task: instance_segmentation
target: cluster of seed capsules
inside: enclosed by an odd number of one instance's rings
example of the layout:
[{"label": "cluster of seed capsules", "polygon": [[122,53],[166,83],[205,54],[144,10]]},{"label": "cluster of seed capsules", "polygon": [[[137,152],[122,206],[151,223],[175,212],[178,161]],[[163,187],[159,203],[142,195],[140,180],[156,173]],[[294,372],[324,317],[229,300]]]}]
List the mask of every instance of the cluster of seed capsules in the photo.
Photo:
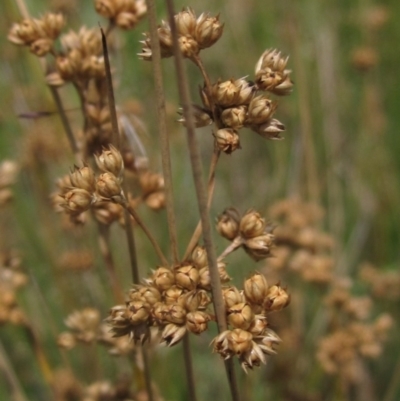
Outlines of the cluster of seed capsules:
[{"label": "cluster of seed capsules", "polygon": [[[212,298],[210,273],[205,248],[197,246],[192,254],[190,260],[173,267],[159,267],[140,285],[135,285],[129,292],[128,299],[125,304],[113,307],[107,320],[115,336],[128,336],[135,341],[145,342],[151,338],[151,327],[157,327],[161,333],[162,342],[170,346],[179,342],[187,332],[201,334],[207,330],[209,322],[215,320],[214,312],[210,311]],[[223,292],[228,330],[221,333],[212,341],[214,351],[226,359],[236,355],[244,369],[254,367],[266,362],[266,355],[275,354],[274,346],[281,341],[276,333],[269,327],[267,315],[272,312],[281,310],[290,303],[290,298],[285,289],[278,284],[270,286],[263,274],[255,273],[244,282],[244,289],[242,290],[228,284],[231,279],[228,275],[223,257],[219,257],[218,264],[220,279],[223,284]],[[251,235],[259,236],[262,225],[265,231],[265,225],[257,212],[249,211],[240,219],[235,243],[244,245]]]},{"label": "cluster of seed capsules", "polygon": [[[195,126],[202,127],[214,123],[217,128],[214,133],[216,147],[221,151],[229,154],[240,148],[239,129],[244,128],[249,128],[265,139],[281,139],[280,134],[285,130],[285,126],[274,117],[278,104],[260,92],[267,91],[279,96],[291,94],[293,84],[290,78],[290,70],[286,70],[287,58],[283,58],[277,50],[270,49],[265,51],[258,61],[255,71],[255,81],[250,81],[246,77],[224,81],[219,80],[209,86],[204,85],[200,91],[202,105],[194,105]],[[178,120],[185,124],[185,118]]]},{"label": "cluster of seed capsules", "polygon": [[[202,105],[194,105],[195,127],[203,127],[214,123],[217,129],[214,133],[216,148],[228,154],[240,148],[239,128],[248,127],[266,139],[280,139],[280,135],[285,129],[284,125],[273,116],[277,108],[277,102],[270,99],[259,92],[267,91],[279,96],[288,95],[292,92],[293,83],[290,77],[291,71],[286,68],[288,59],[281,56],[280,51],[269,49],[262,54],[256,65],[254,82],[246,78],[232,79],[225,81],[220,80],[213,84],[207,83],[200,90]],[[200,51],[213,45],[219,40],[223,32],[224,25],[219,21],[219,16],[213,17],[204,13],[197,17],[193,11],[189,8],[175,15],[175,22],[178,35],[178,43],[182,55],[192,61],[198,66],[201,62],[199,55]],[[163,21],[157,32],[161,50],[161,57],[171,57],[173,53],[173,40],[171,28],[167,22]],[[151,40],[146,33],[142,51],[139,55],[143,60],[152,60]],[[183,116],[179,121],[187,124]]]}]

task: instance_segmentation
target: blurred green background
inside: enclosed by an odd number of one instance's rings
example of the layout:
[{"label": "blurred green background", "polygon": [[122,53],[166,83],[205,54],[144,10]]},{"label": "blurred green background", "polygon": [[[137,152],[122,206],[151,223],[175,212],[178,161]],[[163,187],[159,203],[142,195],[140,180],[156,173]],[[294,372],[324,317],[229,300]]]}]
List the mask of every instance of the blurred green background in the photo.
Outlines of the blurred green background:
[{"label": "blurred green background", "polygon": [[[189,5],[198,14],[204,11],[220,15],[225,24],[224,34],[216,46],[201,53],[207,69],[213,80],[254,76],[255,63],[266,48],[277,48],[290,57],[288,62],[296,88],[291,96],[279,99],[277,118],[286,125],[285,141],[266,141],[249,131],[241,134],[242,149],[229,156],[223,155],[217,173],[217,188],[211,212],[215,217],[227,206],[233,205],[243,211],[251,207],[264,211],[279,199],[295,195],[323,206],[326,212],[323,227],[338,243],[335,253],[337,273],[355,276],[360,262],[370,261],[384,270],[399,269],[400,219],[400,91],[399,57],[400,27],[400,1],[375,2],[362,0],[302,0],[242,0],[215,1],[189,2],[176,1],[176,10]],[[21,299],[43,337],[54,363],[60,362],[53,335],[63,329],[63,318],[75,308],[94,304],[106,313],[112,303],[111,297],[104,293],[105,274],[101,269],[85,272],[80,280],[56,269],[57,256],[64,250],[80,246],[83,238],[95,248],[96,234],[85,227],[78,236],[65,236],[45,195],[53,191],[55,179],[67,172],[74,162],[56,115],[39,122],[18,118],[18,113],[54,110],[39,63],[27,50],[10,44],[6,38],[12,22],[21,19],[15,1],[5,0],[0,5],[0,40],[1,56],[0,160],[12,158],[21,162],[21,174],[14,190],[15,198],[12,205],[1,212],[0,245],[2,249],[17,248],[23,253],[24,263],[33,283]],[[148,127],[142,138],[154,169],[161,170],[159,152],[151,64],[137,59],[143,32],[149,30],[144,20],[133,32],[117,32],[115,53],[112,60],[115,70],[116,100],[128,110],[140,103],[140,117]],[[173,60],[163,60],[171,142],[179,236],[182,252],[197,221],[197,211],[184,133],[175,120],[178,103]],[[196,350],[195,367],[202,399],[228,399],[223,367],[217,356],[208,353],[211,334],[192,341]],[[24,336],[16,328],[0,327],[0,336],[10,353],[30,400],[50,399],[46,388],[40,382],[34,361],[28,366],[25,361],[32,360],[28,346],[24,346]],[[154,356],[154,376],[166,400],[186,400],[180,352],[178,347],[172,350],[163,349]],[[91,1],[26,1],[31,16],[37,16],[49,10],[63,9],[67,14],[68,25],[74,29],[106,22],[96,14]],[[280,388],[286,383],[269,382],[277,355],[263,368],[246,376],[240,374],[242,387],[252,400],[280,399]],[[376,369],[378,389],[384,393],[393,366],[399,355],[398,343],[393,342]],[[113,238],[120,277],[127,289],[130,283],[126,249],[120,246],[122,231],[115,227]],[[164,249],[168,249],[165,214],[142,211]],[[238,283],[257,267],[243,253],[229,261]],[[156,264],[156,258],[143,236],[138,235],[139,258],[144,274]],[[213,140],[207,128],[198,132],[206,166],[210,157]],[[194,101],[198,100],[198,85],[203,84],[195,66],[187,65]],[[69,87],[61,90],[66,108],[78,107],[78,99]],[[113,376],[119,363],[105,363],[104,375]],[[0,378],[0,399],[9,400],[6,385]],[[319,390],[323,384],[316,376],[308,384]],[[159,19],[166,19],[163,1],[159,4]],[[44,153],[54,158],[41,158],[43,142],[49,146]],[[73,110],[70,114],[77,129],[80,122]],[[220,251],[227,244],[216,238],[217,247]],[[88,281],[93,289],[89,294],[86,289]],[[397,314],[398,306],[388,305]],[[47,142],[40,135],[54,139]],[[101,258],[97,257],[96,264],[101,265]],[[79,350],[72,357],[79,359]],[[166,371],[169,379],[162,379]]]}]

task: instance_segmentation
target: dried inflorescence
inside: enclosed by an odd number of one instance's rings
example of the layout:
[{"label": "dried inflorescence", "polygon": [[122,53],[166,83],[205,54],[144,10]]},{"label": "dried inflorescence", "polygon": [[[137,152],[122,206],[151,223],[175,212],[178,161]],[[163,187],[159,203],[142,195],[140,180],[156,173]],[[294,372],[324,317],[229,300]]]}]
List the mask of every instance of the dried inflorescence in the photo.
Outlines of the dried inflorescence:
[{"label": "dried inflorescence", "polygon": [[320,230],[317,226],[323,215],[321,208],[309,203],[303,202],[297,199],[289,199],[278,202],[270,208],[270,215],[273,220],[280,222],[274,231],[276,246],[273,252],[273,257],[268,259],[267,266],[277,270],[286,269],[300,275],[305,281],[322,284],[329,283],[333,277],[334,260],[331,254],[334,244],[331,236]]},{"label": "dried inflorescence", "polygon": [[0,253],[0,325],[7,323],[10,323],[18,325],[22,325],[26,324],[26,319],[24,313],[18,304],[17,299],[17,291],[28,283],[28,278],[21,268],[21,261],[17,254],[13,252]]},{"label": "dried inflorescence", "polygon": [[359,275],[362,280],[371,286],[373,296],[379,299],[396,300],[400,300],[400,272],[393,270],[381,270],[369,264],[365,264],[361,267]]},{"label": "dried inflorescence", "polygon": [[47,13],[41,19],[27,18],[20,23],[14,23],[9,31],[8,38],[13,44],[29,47],[31,52],[40,57],[44,56],[50,52],[54,52],[54,47],[53,49],[54,42],[58,37],[65,24],[64,18],[61,14]]},{"label": "dried inflorescence", "polygon": [[102,151],[99,155],[95,155],[96,164],[102,173],[97,176],[92,168],[87,165],[80,167],[75,166],[71,173],[58,181],[59,192],[52,196],[54,207],[59,211],[65,211],[75,223],[83,223],[83,213],[91,209],[96,220],[105,225],[109,225],[116,221],[123,221],[123,204],[129,204],[136,208],[142,201],[153,210],[158,210],[164,207],[165,200],[163,176],[145,169],[138,171],[138,180],[141,194],[132,200],[129,195],[125,197],[121,186],[123,177],[124,165],[121,153],[111,145]]},{"label": "dried inflorescence", "polygon": [[69,350],[74,348],[79,344],[89,345],[96,343],[103,345],[107,348],[109,353],[114,356],[127,355],[133,353],[135,349],[135,344],[126,338],[113,336],[109,326],[106,324],[101,322],[101,316],[99,310],[92,308],[83,308],[85,309],[75,311],[66,318],[65,323],[69,330],[59,334],[57,342],[60,347]]},{"label": "dried inflorescence", "polygon": [[327,373],[338,375],[347,383],[356,383],[361,381],[363,377],[361,367],[363,358],[376,359],[382,352],[383,344],[393,323],[392,317],[386,313],[381,314],[372,321],[370,318],[371,314],[372,301],[367,297],[355,297],[350,294],[351,282],[347,280],[338,280],[332,290],[325,299],[326,304],[333,314],[333,330],[319,341],[317,358],[322,367]]},{"label": "dried inflorescence", "polygon": [[251,209],[242,216],[235,208],[229,207],[218,217],[216,228],[220,235],[232,242],[232,249],[228,248],[229,252],[241,246],[256,261],[264,259],[271,256],[271,251],[274,246],[274,241],[275,237],[272,233],[273,227],[266,223],[265,219],[257,212]]},{"label": "dried inflorescence", "polygon": [[[195,126],[202,127],[214,122],[217,129],[214,134],[216,147],[220,150],[228,154],[240,148],[239,129],[246,127],[251,129],[263,137],[269,139],[280,139],[280,135],[285,129],[284,125],[274,117],[277,106],[277,102],[265,96],[262,92],[267,91],[277,95],[287,95],[291,93],[293,84],[290,78],[290,70],[286,70],[287,59],[282,58],[278,51],[270,49],[262,55],[256,66],[255,83],[246,78],[232,79],[225,81],[219,80],[210,86],[205,85],[200,91],[202,106],[194,105]],[[185,124],[185,119],[181,117],[180,121]]]},{"label": "dried inflorescence", "polygon": [[126,30],[133,29],[142,18],[146,15],[147,9],[145,0],[95,0],[95,8],[98,13],[106,18],[108,18],[112,24]]},{"label": "dried inflorescence", "polygon": [[266,363],[266,359],[265,355],[272,355],[276,353],[275,349],[275,345],[281,341],[277,334],[269,327],[267,315],[272,312],[281,310],[289,304],[290,298],[285,289],[278,284],[269,286],[265,277],[259,273],[255,273],[244,282],[244,290],[240,291],[234,287],[228,287],[223,290],[227,319],[230,329],[219,334],[213,341],[213,349],[225,359],[237,356],[244,370],[258,366],[262,363]]},{"label": "dried inflorescence", "polygon": [[[219,16],[213,17],[206,13],[202,13],[198,18],[192,9],[187,8],[175,15],[175,22],[178,35],[178,40],[180,49],[184,57],[189,58],[195,58],[202,50],[210,47],[218,41],[222,34],[223,30],[223,25],[219,20]],[[171,57],[173,54],[173,42],[171,28],[167,22],[163,21],[157,31],[161,50],[161,57]],[[152,50],[150,36],[146,32],[145,40],[141,42],[143,45],[142,52],[138,55],[145,60],[152,60]]]},{"label": "dried inflorescence", "polygon": [[13,194],[10,188],[11,185],[14,184],[19,168],[18,164],[14,161],[10,160],[5,160],[0,163],[0,206],[2,206],[9,202],[13,198]]},{"label": "dried inflorescence", "polygon": [[[198,247],[193,251],[191,261],[172,267],[158,267],[143,285],[135,285],[130,291],[125,305],[118,305],[112,308],[107,320],[115,337],[130,335],[133,340],[143,342],[150,340],[150,327],[157,327],[161,334],[162,342],[170,346],[179,342],[187,332],[199,334],[207,330],[209,321],[214,320],[214,315],[209,309],[212,301],[210,275],[204,248]],[[256,366],[266,361],[265,355],[275,354],[274,345],[280,341],[278,336],[268,327],[267,314],[274,311],[278,311],[288,305],[290,299],[286,291],[279,284],[269,286],[264,276],[257,272],[244,282],[244,290],[240,291],[233,286],[223,288],[227,321],[230,329],[213,340],[214,350],[226,359],[237,354],[244,368]],[[231,281],[221,260],[218,265],[221,282],[226,283]]]}]

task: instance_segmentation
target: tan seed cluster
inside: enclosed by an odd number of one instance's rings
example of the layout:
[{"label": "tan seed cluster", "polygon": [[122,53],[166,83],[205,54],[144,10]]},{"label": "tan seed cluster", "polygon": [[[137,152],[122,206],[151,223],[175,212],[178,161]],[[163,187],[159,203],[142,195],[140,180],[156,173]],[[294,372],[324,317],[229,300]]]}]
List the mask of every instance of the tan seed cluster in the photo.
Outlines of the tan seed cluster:
[{"label": "tan seed cluster", "polygon": [[0,163],[0,206],[4,205],[11,201],[13,197],[12,191],[10,187],[15,182],[18,172],[19,168],[18,164],[14,161],[10,160],[5,160]]},{"label": "tan seed cluster", "polygon": [[243,247],[246,252],[255,260],[260,260],[271,256],[271,250],[274,246],[275,237],[272,233],[273,228],[267,224],[264,218],[257,212],[253,210],[249,210],[242,217],[236,209],[231,207],[226,209],[220,216],[218,216],[216,227],[220,235],[233,242]]},{"label": "tan seed cluster", "polygon": [[141,19],[145,16],[147,9],[145,0],[95,0],[95,8],[98,13],[106,18],[110,19],[111,23],[125,30],[133,29]]},{"label": "tan seed cluster", "polygon": [[[204,248],[197,247],[193,252],[190,262],[180,264],[172,268],[166,267],[158,267],[149,278],[145,279],[145,284],[135,286],[130,290],[127,303],[113,307],[107,320],[111,326],[115,336],[128,335],[136,341],[144,342],[150,339],[150,327],[156,327],[161,333],[162,341],[170,346],[178,343],[187,331],[198,335],[207,330],[208,322],[213,319],[207,309],[211,302],[210,293],[210,278]],[[226,272],[224,263],[220,262],[219,267],[221,280],[226,283],[230,278]]]},{"label": "tan seed cluster", "polygon": [[29,18],[25,19],[20,23],[14,23],[9,31],[8,38],[13,44],[29,47],[31,52],[40,57],[44,56],[48,53],[53,51],[54,40],[58,37],[65,24],[64,17],[60,14],[48,13],[39,19]]},{"label": "tan seed cluster", "polygon": [[214,352],[218,353],[225,359],[237,356],[244,370],[258,366],[262,363],[266,363],[266,359],[265,355],[271,355],[276,353],[274,346],[281,341],[276,333],[268,326],[267,314],[272,312],[281,310],[289,304],[290,298],[285,289],[278,285],[269,286],[265,277],[259,273],[254,273],[251,277],[244,282],[244,290],[240,291],[235,287],[228,287],[224,288],[223,293],[227,315],[227,319],[230,329],[219,334],[213,341]]},{"label": "tan seed cluster", "polygon": [[7,323],[19,325],[23,325],[27,322],[25,316],[17,301],[17,291],[26,285],[28,281],[27,275],[22,271],[20,258],[14,252],[4,252],[0,254],[0,326]]},{"label": "tan seed cluster", "polygon": [[[187,8],[175,15],[175,21],[178,34],[178,38],[180,49],[184,57],[189,58],[195,58],[201,50],[208,48],[215,44],[221,36],[223,31],[223,25],[219,20],[219,16],[213,17],[206,13],[202,13],[198,18],[192,9]],[[171,57],[173,54],[173,45],[171,29],[167,22],[163,21],[157,31],[161,50],[161,57]],[[143,45],[142,52],[138,55],[144,60],[152,60],[152,49],[149,34],[145,34],[145,40],[141,42]]]},{"label": "tan seed cluster", "polygon": [[286,269],[299,275],[306,281],[315,283],[324,284],[328,283],[332,280],[333,276],[334,261],[331,254],[334,244],[331,236],[320,230],[316,226],[323,216],[322,210],[315,205],[303,202],[297,199],[289,199],[279,202],[272,206],[270,210],[270,215],[274,221],[279,223],[274,232],[276,247],[273,253],[273,257],[268,260],[267,265],[275,269]]},{"label": "tan seed cluster", "polygon": [[[239,130],[244,127],[249,128],[264,138],[269,139],[281,139],[280,135],[285,129],[284,125],[274,117],[278,103],[261,93],[267,91],[276,95],[287,95],[291,93],[293,84],[290,78],[290,71],[286,70],[287,58],[283,59],[277,50],[267,50],[263,54],[257,64],[255,82],[249,81],[246,77],[238,79],[232,79],[225,81],[219,80],[210,87],[205,86],[199,91],[203,106],[195,105],[194,109],[195,127],[203,127],[208,125],[213,121],[218,129],[214,132],[215,144],[219,150],[229,154],[240,148]],[[185,120],[182,116],[178,121],[186,125]]]}]

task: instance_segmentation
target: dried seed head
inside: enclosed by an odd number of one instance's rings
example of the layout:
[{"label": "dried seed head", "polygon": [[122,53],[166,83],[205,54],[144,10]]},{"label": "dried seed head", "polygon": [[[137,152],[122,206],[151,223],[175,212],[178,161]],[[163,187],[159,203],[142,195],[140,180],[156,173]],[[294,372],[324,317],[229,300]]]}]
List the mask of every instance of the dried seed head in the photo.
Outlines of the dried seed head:
[{"label": "dried seed head", "polygon": [[122,189],[120,184],[120,180],[113,174],[109,172],[101,174],[98,178],[96,182],[96,188],[99,195],[105,198],[110,199],[121,197]]},{"label": "dried seed head", "polygon": [[181,287],[190,291],[191,290],[195,289],[199,280],[199,272],[194,265],[185,265],[176,267],[174,271],[175,275],[176,285]]},{"label": "dried seed head", "polygon": [[290,301],[290,297],[284,288],[283,288],[278,284],[270,287],[266,298],[264,303],[264,307],[269,311],[278,311],[284,308],[289,305]]},{"label": "dried seed head", "polygon": [[53,40],[52,40],[48,38],[40,38],[31,43],[29,47],[31,52],[37,56],[39,57],[43,57],[44,56],[51,51],[53,44]]},{"label": "dried seed head", "polygon": [[59,195],[64,201],[60,205],[70,212],[76,214],[82,213],[90,208],[94,201],[93,195],[84,189],[78,188],[74,188],[63,194]]},{"label": "dried seed head", "polygon": [[212,92],[211,94],[215,103],[223,107],[230,107],[238,105],[238,100],[240,96],[241,86],[237,84],[233,79],[226,81],[222,82],[218,82],[212,86]]},{"label": "dried seed head", "polygon": [[169,346],[171,346],[177,343],[182,339],[186,332],[186,327],[184,326],[178,325],[171,323],[166,325],[162,333],[162,338],[165,343]]},{"label": "dried seed head", "polygon": [[96,185],[95,176],[93,171],[90,167],[86,165],[80,168],[74,165],[74,170],[70,174],[70,181],[73,187],[84,189],[91,193],[95,192]]},{"label": "dried seed head", "polygon": [[199,311],[192,311],[194,312],[189,312],[186,317],[186,328],[191,332],[195,334],[199,334],[207,330],[208,324],[209,320],[210,322],[210,317],[207,313]]},{"label": "dried seed head", "polygon": [[168,322],[180,325],[184,324],[186,320],[186,316],[187,312],[186,312],[185,308],[178,304],[171,304],[173,305],[168,305],[165,311],[164,319]]},{"label": "dried seed head", "polygon": [[182,306],[184,306],[184,299],[180,297],[184,296],[183,295],[185,290],[183,288],[176,286],[178,285],[173,285],[164,292],[163,295],[164,300],[165,304],[169,305],[178,303]]},{"label": "dried seed head", "polygon": [[191,255],[191,260],[195,266],[199,269],[208,265],[207,257],[207,253],[205,249],[205,247],[197,246],[196,246]]},{"label": "dried seed head", "polygon": [[231,128],[225,128],[217,130],[214,135],[216,147],[221,151],[226,152],[224,153],[230,154],[234,151],[240,148],[240,140],[237,131]]},{"label": "dried seed head", "polygon": [[95,8],[98,13],[106,18],[110,19],[115,17],[119,8],[118,6],[118,2],[111,0],[95,0]]},{"label": "dried seed head", "polygon": [[61,348],[68,350],[69,350],[73,349],[76,345],[76,341],[75,337],[72,333],[68,332],[64,332],[60,334],[59,335],[57,339],[57,345]]},{"label": "dried seed head", "polygon": [[209,291],[211,290],[211,281],[210,272],[208,266],[205,266],[199,270],[199,278],[198,287]]},{"label": "dried seed head", "polygon": [[271,250],[274,245],[274,235],[269,233],[265,233],[265,234],[252,238],[246,240],[244,244],[245,251],[254,259],[257,261],[271,256]]},{"label": "dried seed head", "polygon": [[199,50],[198,44],[195,39],[194,39],[190,36],[180,36],[178,40],[179,46],[183,56],[187,58],[191,58],[195,56],[199,53],[200,49]]},{"label": "dried seed head", "polygon": [[230,335],[228,339],[229,341],[229,347],[232,351],[234,353],[239,356],[251,350],[252,346],[252,341],[253,337],[251,333],[239,328],[235,328],[237,329],[232,330]]},{"label": "dried seed head", "polygon": [[[196,128],[204,127],[210,125],[213,121],[211,116],[211,112],[204,108],[200,106],[196,105],[192,105],[192,107],[194,122]],[[177,120],[185,126],[186,126],[186,121],[183,115],[183,110],[181,107],[178,111],[178,114],[182,117]]]},{"label": "dried seed head", "polygon": [[262,304],[264,301],[268,293],[268,284],[265,276],[257,272],[255,273],[248,279],[244,282],[244,292],[246,299],[252,303],[257,304]]},{"label": "dried seed head", "polygon": [[236,304],[227,309],[228,321],[231,326],[245,330],[249,328],[252,322],[254,317],[254,313],[250,306],[246,303],[242,302],[243,303]]},{"label": "dried seed head", "polygon": [[219,14],[215,17],[210,17],[209,14],[202,13],[198,18],[197,21],[194,34],[195,38],[199,45],[200,49],[204,49],[210,47],[217,42],[222,35],[224,26],[219,20]]},{"label": "dried seed head", "polygon": [[278,140],[283,139],[279,136],[281,132],[285,131],[285,127],[279,120],[275,119],[272,119],[260,125],[252,126],[251,128],[257,133],[265,139]]},{"label": "dried seed head", "polygon": [[277,103],[261,95],[262,96],[257,96],[252,99],[249,104],[247,118],[246,123],[252,125],[259,125],[268,122],[271,118],[275,111],[277,107]]},{"label": "dried seed head", "polygon": [[157,289],[162,292],[168,290],[175,282],[174,273],[169,269],[164,267],[160,267],[153,273],[152,280]]},{"label": "dried seed head", "polygon": [[[113,145],[109,145],[108,149],[104,148],[100,155],[95,155],[96,163],[100,170],[106,172],[110,172],[116,177],[120,178],[122,176],[124,167],[123,163],[123,159],[121,154]],[[109,114],[107,111],[107,117]]]},{"label": "dried seed head", "polygon": [[147,321],[150,315],[150,305],[143,300],[144,301],[140,300],[136,301],[132,301],[128,302],[125,312],[126,317],[132,325],[137,325],[143,323]]},{"label": "dried seed head", "polygon": [[216,227],[219,234],[228,239],[232,240],[239,235],[239,223],[241,218],[239,213],[234,207],[226,208],[222,214],[218,216],[217,225]]},{"label": "dried seed head", "polygon": [[259,213],[253,210],[248,210],[245,215],[241,218],[239,227],[241,235],[245,238],[251,238],[259,236],[263,234],[266,228],[265,218],[264,220]]},{"label": "dried seed head", "polygon": [[99,311],[93,308],[86,308],[80,311],[76,311],[69,315],[65,321],[66,326],[72,330],[76,340],[86,343],[92,342],[96,339],[97,333],[100,323],[100,315]]},{"label": "dried seed head", "polygon": [[288,58],[281,58],[281,54],[278,50],[274,49],[266,49],[261,56],[258,61],[255,68],[255,72],[256,76],[261,72],[267,68],[269,68],[274,71],[281,72],[285,70],[287,64]]},{"label": "dried seed head", "polygon": [[262,315],[255,315],[255,316],[248,330],[251,332],[254,337],[264,336],[264,334],[268,326],[268,322],[266,317]]},{"label": "dried seed head", "polygon": [[175,19],[176,27],[178,31],[179,35],[187,36],[191,36],[193,37],[195,33],[196,23],[196,16],[191,8],[187,8],[175,15]]},{"label": "dried seed head", "polygon": [[241,128],[244,124],[246,119],[247,113],[247,106],[242,105],[244,106],[239,106],[225,109],[221,114],[221,120],[226,127],[237,129]]},{"label": "dried seed head", "polygon": [[226,287],[228,288],[223,288],[223,296],[225,303],[225,308],[229,308],[237,304],[243,303],[244,302],[244,298],[242,293],[235,287]]},{"label": "dried seed head", "polygon": [[187,292],[182,296],[181,295],[182,304],[185,308],[186,310],[190,312],[194,312],[198,310],[202,297],[197,290],[194,290]]},{"label": "dried seed head", "polygon": [[92,210],[97,221],[105,225],[109,225],[116,221],[120,220],[123,213],[123,209],[121,205],[111,202],[105,201],[107,202],[97,202],[93,205]]}]

